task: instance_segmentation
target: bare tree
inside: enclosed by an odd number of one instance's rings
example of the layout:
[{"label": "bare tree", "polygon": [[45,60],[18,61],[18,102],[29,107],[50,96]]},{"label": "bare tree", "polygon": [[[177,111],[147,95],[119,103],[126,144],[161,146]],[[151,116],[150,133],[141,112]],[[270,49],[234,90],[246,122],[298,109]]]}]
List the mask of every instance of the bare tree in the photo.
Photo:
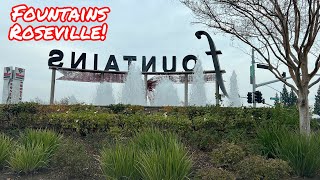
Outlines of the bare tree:
[{"label": "bare tree", "polygon": [[[310,121],[308,96],[310,88],[320,81],[320,79],[311,81],[319,69],[320,65],[319,40],[317,36],[320,28],[320,16],[319,12],[320,8],[320,0],[180,0],[194,13],[198,23],[204,24],[208,27],[230,35],[243,42],[253,48],[269,66],[269,70],[280,80],[292,89],[298,96],[298,102],[300,118],[300,133],[310,134]],[[294,83],[290,83],[284,80],[279,69],[279,65],[286,65]]]}]

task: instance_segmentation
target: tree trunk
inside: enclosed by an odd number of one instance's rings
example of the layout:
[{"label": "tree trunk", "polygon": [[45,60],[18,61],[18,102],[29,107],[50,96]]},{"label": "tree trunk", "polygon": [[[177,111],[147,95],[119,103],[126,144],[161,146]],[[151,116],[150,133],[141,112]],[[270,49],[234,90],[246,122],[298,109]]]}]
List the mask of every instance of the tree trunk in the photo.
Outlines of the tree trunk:
[{"label": "tree trunk", "polygon": [[303,89],[299,91],[298,98],[299,117],[300,127],[300,133],[302,134],[309,135],[310,133],[310,116],[309,111],[308,94],[308,90],[307,88],[303,88]]}]

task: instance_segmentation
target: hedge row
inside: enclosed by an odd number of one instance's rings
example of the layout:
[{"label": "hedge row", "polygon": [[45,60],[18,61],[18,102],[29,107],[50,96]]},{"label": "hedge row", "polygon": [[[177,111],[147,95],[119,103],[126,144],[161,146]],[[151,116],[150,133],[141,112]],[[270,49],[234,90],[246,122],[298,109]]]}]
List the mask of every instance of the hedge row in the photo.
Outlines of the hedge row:
[{"label": "hedge row", "polygon": [[238,141],[250,139],[256,135],[256,131],[260,127],[276,124],[284,125],[288,127],[298,128],[298,113],[296,109],[272,108],[261,108],[255,109],[212,107],[214,106],[202,107],[167,107],[152,109],[139,106],[117,105],[113,105],[105,107],[99,107],[83,105],[65,106],[60,105],[50,106],[45,106],[32,103],[23,103],[15,105],[6,105],[0,107],[0,116],[3,121],[0,126],[4,129],[44,128],[54,129],[59,132],[77,132],[84,136],[91,133],[100,132],[108,132],[115,136],[130,136],[136,131],[140,131],[147,127],[156,127],[165,130],[174,131],[189,141],[196,144],[201,149],[212,149],[208,145],[218,141],[225,140]]}]

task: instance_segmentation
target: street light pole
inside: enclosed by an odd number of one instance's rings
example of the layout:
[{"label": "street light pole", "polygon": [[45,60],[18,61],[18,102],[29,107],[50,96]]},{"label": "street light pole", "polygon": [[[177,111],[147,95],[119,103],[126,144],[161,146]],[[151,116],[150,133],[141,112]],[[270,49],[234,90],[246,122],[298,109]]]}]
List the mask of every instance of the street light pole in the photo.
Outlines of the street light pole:
[{"label": "street light pole", "polygon": [[252,66],[252,95],[253,107],[256,108],[255,96],[256,86],[255,70],[255,59],[254,54],[254,50],[252,47],[252,62],[251,60]]}]

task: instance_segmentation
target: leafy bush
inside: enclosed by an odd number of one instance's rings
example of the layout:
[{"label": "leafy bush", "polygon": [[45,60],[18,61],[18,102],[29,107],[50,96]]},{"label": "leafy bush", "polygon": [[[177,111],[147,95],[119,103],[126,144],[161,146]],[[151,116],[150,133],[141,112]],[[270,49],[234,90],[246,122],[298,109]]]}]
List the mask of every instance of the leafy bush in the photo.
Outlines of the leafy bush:
[{"label": "leafy bush", "polygon": [[113,104],[109,106],[108,106],[110,110],[116,114],[123,112],[127,107],[127,105],[119,104]]},{"label": "leafy bush", "polygon": [[137,165],[137,160],[140,158],[137,158],[139,152],[131,146],[118,145],[113,149],[106,149],[102,150],[101,155],[100,162],[101,160],[101,168],[103,172],[103,173],[107,179],[140,179],[140,175],[136,167]]},{"label": "leafy bush", "polygon": [[12,169],[13,170],[20,173],[20,172],[27,173],[40,169],[47,166],[49,160],[46,152],[42,145],[36,144],[38,145],[30,146],[25,146],[19,145],[15,150],[9,160],[9,164]]},{"label": "leafy bush", "polygon": [[234,144],[235,143],[222,143],[219,148],[214,150],[211,157],[214,164],[220,167],[224,167],[231,168],[245,157],[245,153],[243,149],[239,146]]},{"label": "leafy bush", "polygon": [[37,130],[28,129],[25,133],[21,134],[20,139],[21,142],[26,148],[35,146],[40,145],[44,148],[46,155],[48,155],[48,159],[52,157],[54,153],[57,149],[60,143],[62,137],[54,132],[50,130]]},{"label": "leafy bush", "polygon": [[220,168],[216,168],[215,167],[211,168],[207,168],[199,170],[196,175],[196,179],[207,180],[235,180],[236,178],[234,174],[230,172]]},{"label": "leafy bush", "polygon": [[15,115],[23,112],[26,113],[34,114],[38,112],[37,108],[39,105],[40,104],[29,102],[25,102],[27,103],[10,104],[3,106],[3,111],[8,114],[13,115]]},{"label": "leafy bush", "polygon": [[3,134],[0,134],[0,166],[3,166],[8,159],[12,149],[13,143],[12,139]]},{"label": "leafy bush", "polygon": [[236,165],[237,172],[240,177],[244,179],[283,179],[289,176],[291,169],[287,162],[284,161],[279,159],[271,159],[267,160],[263,157],[261,156],[251,156],[246,158],[240,162]]},{"label": "leafy bush", "polygon": [[216,145],[216,143],[219,143],[221,139],[216,131],[211,131],[200,129],[202,130],[194,131],[190,131],[188,132],[184,135],[185,139],[189,145],[196,147],[201,150],[204,151],[211,151]]},{"label": "leafy bush", "polygon": [[279,143],[276,144],[277,155],[283,160],[287,161],[297,175],[302,176],[312,177],[312,176],[316,175],[317,171],[320,170],[320,158],[319,154],[320,140],[320,134],[312,134],[308,137],[297,132],[285,132],[285,134],[279,139]]},{"label": "leafy bush", "polygon": [[90,176],[92,165],[90,158],[87,154],[84,145],[76,141],[74,141],[70,139],[65,139],[61,144],[57,150],[57,151],[53,157],[52,160],[53,167],[57,168],[65,174],[68,179],[89,179],[88,177]]}]

